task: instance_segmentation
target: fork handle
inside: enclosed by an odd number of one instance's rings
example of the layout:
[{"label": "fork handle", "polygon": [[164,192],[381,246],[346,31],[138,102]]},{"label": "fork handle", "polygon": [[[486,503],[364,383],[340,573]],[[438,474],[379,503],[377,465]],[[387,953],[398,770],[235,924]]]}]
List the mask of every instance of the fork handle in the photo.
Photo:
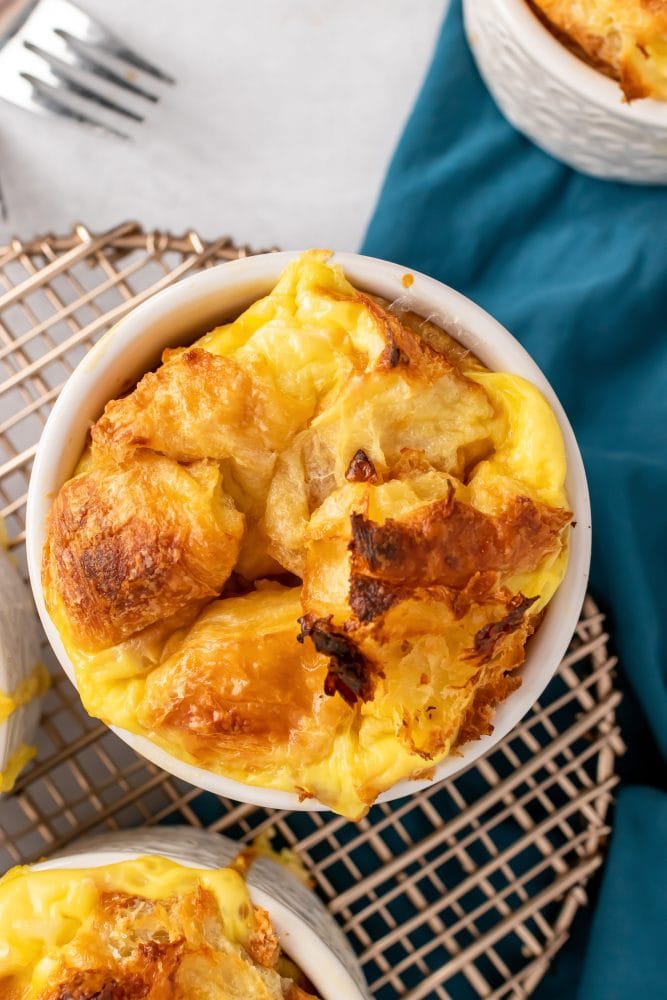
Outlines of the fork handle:
[{"label": "fork handle", "polygon": [[37,4],[38,0],[0,0],[0,45],[19,29]]}]

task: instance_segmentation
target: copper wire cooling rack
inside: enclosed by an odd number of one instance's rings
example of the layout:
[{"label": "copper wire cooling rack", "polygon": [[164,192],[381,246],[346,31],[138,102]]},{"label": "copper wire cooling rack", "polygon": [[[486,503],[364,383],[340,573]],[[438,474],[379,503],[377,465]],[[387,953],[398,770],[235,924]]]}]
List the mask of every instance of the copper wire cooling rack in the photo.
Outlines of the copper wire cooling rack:
[{"label": "copper wire cooling rack", "polygon": [[[490,755],[443,784],[392,805],[378,805],[357,825],[327,813],[276,812],[228,801],[197,790],[138,757],[103,726],[87,717],[75,692],[46,649],[54,680],[38,740],[38,757],[0,806],[0,869],[44,855],[91,831],[165,822],[184,822],[249,840],[270,827],[276,843],[293,846],[312,874],[315,886],[357,949],[373,994],[378,998],[525,997],[531,994],[565,940],[577,909],[586,902],[586,884],[603,861],[616,758],[623,748],[614,714],[620,696],[613,686],[614,660],[608,656],[602,616],[588,597],[568,654],[541,702]],[[0,247],[0,505],[17,559],[24,564],[24,511],[30,466],[47,413],[68,375],[95,340],[137,303],[186,274],[251,252],[224,239],[206,243],[194,232],[178,238],[165,233],[146,233],[130,222],[99,236],[78,225],[71,235]]]}]

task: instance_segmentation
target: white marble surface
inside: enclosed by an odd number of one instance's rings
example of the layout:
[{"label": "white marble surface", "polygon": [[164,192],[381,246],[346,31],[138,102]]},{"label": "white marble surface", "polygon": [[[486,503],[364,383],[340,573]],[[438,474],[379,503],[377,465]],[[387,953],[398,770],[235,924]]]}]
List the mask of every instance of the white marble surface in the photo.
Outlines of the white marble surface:
[{"label": "white marble surface", "polygon": [[178,78],[176,88],[159,85],[162,101],[155,107],[147,106],[147,123],[130,127],[133,142],[109,138],[62,120],[43,119],[0,101],[0,175],[11,215],[0,227],[0,245],[12,234],[28,237],[47,231],[65,232],[79,220],[97,231],[129,218],[177,232],[193,227],[209,238],[227,233],[253,245],[295,248],[316,245],[355,250],[359,245],[390,157],[424,76],[443,14],[445,0],[338,0],[328,5],[315,0],[196,0],[184,4],[163,0],[80,0],[81,5],[103,19],[132,45]]}]

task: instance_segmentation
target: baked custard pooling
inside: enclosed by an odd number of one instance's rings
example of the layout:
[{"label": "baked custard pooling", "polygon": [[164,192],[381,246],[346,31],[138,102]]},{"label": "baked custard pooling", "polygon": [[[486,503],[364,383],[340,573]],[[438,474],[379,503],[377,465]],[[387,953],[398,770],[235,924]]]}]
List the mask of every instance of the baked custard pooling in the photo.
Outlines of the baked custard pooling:
[{"label": "baked custard pooling", "polygon": [[525,645],[566,571],[568,521],[564,445],[556,418],[538,389],[516,375],[490,372],[443,329],[355,289],[325,251],[311,251],[290,263],[271,293],[188,347],[165,351],[160,368],[144,377],[130,394],[107,404],[74,476],[61,489],[50,512],[43,564],[44,598],[75,668],[77,684],[87,711],[108,723],[145,736],[180,759],[252,785],[311,795],[351,819],[361,818],[379,794],[403,779],[425,775],[460,744],[492,731],[493,707],[520,685]]}]

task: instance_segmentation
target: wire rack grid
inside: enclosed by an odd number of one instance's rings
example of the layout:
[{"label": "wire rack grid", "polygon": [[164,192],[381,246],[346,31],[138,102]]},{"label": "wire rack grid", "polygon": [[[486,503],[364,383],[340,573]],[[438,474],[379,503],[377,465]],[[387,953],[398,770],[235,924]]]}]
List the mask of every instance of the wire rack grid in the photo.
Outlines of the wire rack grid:
[{"label": "wire rack grid", "polygon": [[[358,953],[373,995],[381,999],[528,997],[565,941],[576,910],[586,902],[586,884],[602,863],[617,756],[624,751],[614,713],[619,700],[602,616],[589,596],[569,650],[543,699],[491,754],[448,781],[398,803],[378,805],[357,825],[327,813],[287,813],[240,804],[201,792],[142,759],[82,709],[79,698],[45,646],[53,680],[37,740],[39,756],[0,805],[0,869],[45,855],[87,833],[146,824],[183,822],[249,841],[269,829],[277,842],[294,848],[310,872],[317,890],[339,922]],[[25,571],[24,512],[29,471],[43,424],[63,382],[94,341],[138,303],[187,273],[250,253],[227,239],[205,242],[193,231],[181,237],[143,231],[129,222],[99,236],[79,225],[65,238],[49,236],[27,243],[16,240],[0,250],[0,515],[4,516],[14,553]]]}]

